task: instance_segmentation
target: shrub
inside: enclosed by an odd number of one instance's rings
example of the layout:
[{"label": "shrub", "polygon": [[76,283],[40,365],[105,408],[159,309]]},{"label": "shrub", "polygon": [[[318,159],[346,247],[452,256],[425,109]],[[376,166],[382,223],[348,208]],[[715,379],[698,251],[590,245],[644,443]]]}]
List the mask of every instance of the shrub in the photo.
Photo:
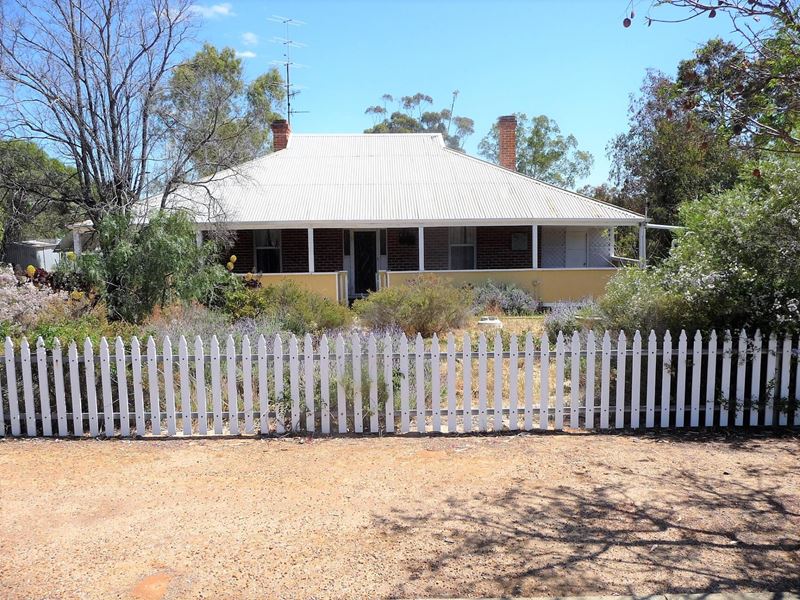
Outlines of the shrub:
[{"label": "shrub", "polygon": [[67,295],[63,293],[57,293],[46,287],[38,287],[29,281],[19,281],[10,267],[0,267],[0,321],[10,324],[5,328],[10,331],[16,328],[24,329],[36,322],[40,315],[54,304],[63,304],[67,302]]},{"label": "shrub", "polygon": [[800,171],[795,160],[774,158],[760,164],[760,177],[747,177],[747,181],[728,191],[681,204],[680,217],[686,229],[678,234],[669,256],[657,267],[624,270],[611,281],[601,302],[601,309],[607,325],[614,328],[677,329],[744,328],[793,332],[800,329]]},{"label": "shrub", "polygon": [[406,286],[389,287],[370,294],[367,298],[354,302],[353,309],[365,325],[373,329],[400,328],[408,335],[421,334],[425,337],[462,327],[472,313],[471,309],[473,302],[472,292],[468,289],[458,288],[448,285],[435,276],[423,276]]},{"label": "shrub", "polygon": [[597,309],[596,305],[590,301],[584,301],[582,302],[559,302],[555,304],[545,317],[543,321],[543,326],[549,338],[553,340],[560,331],[566,336],[571,336],[573,332],[582,330],[584,327],[580,320],[582,317],[589,318],[595,314]]},{"label": "shrub", "polygon": [[62,261],[53,279],[54,286],[61,289],[85,291],[95,290],[104,301],[111,319],[138,323],[145,319],[156,306],[164,306],[177,301],[188,302],[196,300],[212,304],[219,301],[224,288],[237,285],[234,281],[235,277],[217,263],[217,246],[209,242],[198,248],[193,224],[188,215],[178,212],[153,214],[147,223],[137,226],[127,215],[109,215],[103,219],[98,228],[101,251],[95,254],[85,254],[78,258]]},{"label": "shrub", "polygon": [[532,294],[512,283],[496,282],[489,280],[483,284],[474,287],[474,300],[473,309],[475,313],[496,314],[501,314],[513,316],[523,316],[532,314],[538,310],[540,303]]},{"label": "shrub", "polygon": [[241,288],[230,290],[225,299],[225,311],[236,321],[244,319],[257,320],[272,319],[277,325],[298,335],[307,333],[342,328],[350,324],[353,317],[347,308],[322,296],[303,289],[291,281],[286,281],[259,289]]},{"label": "shrub", "polygon": [[662,285],[662,274],[659,269],[641,269],[637,267],[629,267],[619,271],[609,282],[604,295],[598,303],[603,325],[608,329],[634,332],[637,328],[643,332],[653,329],[660,332],[668,329],[702,327],[703,323],[697,316],[683,294],[678,290]]}]

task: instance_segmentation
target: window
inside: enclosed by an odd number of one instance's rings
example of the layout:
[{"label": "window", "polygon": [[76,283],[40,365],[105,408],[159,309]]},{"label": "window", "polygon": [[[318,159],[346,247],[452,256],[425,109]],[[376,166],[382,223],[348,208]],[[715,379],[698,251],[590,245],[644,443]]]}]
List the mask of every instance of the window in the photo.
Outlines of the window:
[{"label": "window", "polygon": [[475,227],[454,227],[449,229],[449,243],[450,269],[455,270],[471,270],[475,269]]},{"label": "window", "polygon": [[255,247],[256,265],[255,270],[259,273],[281,273],[280,230],[271,229],[269,230],[257,230],[254,235]]}]

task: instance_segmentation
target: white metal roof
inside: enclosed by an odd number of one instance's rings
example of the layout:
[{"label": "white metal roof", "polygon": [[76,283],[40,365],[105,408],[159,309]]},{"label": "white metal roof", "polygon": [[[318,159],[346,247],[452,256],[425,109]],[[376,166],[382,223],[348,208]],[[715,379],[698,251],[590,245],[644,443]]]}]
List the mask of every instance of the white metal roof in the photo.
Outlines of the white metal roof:
[{"label": "white metal roof", "polygon": [[176,204],[194,207],[200,226],[223,218],[229,225],[241,228],[286,227],[327,227],[508,224],[615,225],[642,223],[644,216],[539,181],[447,148],[439,134],[291,134],[287,148],[245,163],[235,170],[219,174],[207,187],[221,209],[209,212],[206,192],[199,188],[185,189]]}]

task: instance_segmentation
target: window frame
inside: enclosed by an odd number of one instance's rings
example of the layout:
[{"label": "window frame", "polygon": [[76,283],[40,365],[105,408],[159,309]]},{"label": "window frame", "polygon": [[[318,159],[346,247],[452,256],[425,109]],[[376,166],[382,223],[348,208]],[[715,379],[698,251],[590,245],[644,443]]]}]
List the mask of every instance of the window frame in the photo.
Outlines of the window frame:
[{"label": "window frame", "polygon": [[[477,238],[476,227],[462,226],[458,227],[448,227],[448,270],[471,271],[477,270]],[[472,247],[473,251],[473,263],[472,268],[466,269],[453,269],[453,260],[452,249],[455,247],[463,248],[468,247]],[[462,228],[465,232],[465,239],[471,238],[471,242],[461,243],[453,243],[453,232]]]},{"label": "window frame", "polygon": [[[255,273],[260,274],[283,273],[283,264],[282,260],[283,256],[282,251],[282,230],[269,228],[271,229],[262,229],[254,230],[253,236],[254,264],[254,269]],[[259,270],[259,259],[258,254],[259,250],[278,250],[278,266],[279,270],[276,272],[266,272]],[[259,245],[257,242],[258,233],[262,231],[271,231],[276,233],[277,240],[276,245],[272,246]]]}]

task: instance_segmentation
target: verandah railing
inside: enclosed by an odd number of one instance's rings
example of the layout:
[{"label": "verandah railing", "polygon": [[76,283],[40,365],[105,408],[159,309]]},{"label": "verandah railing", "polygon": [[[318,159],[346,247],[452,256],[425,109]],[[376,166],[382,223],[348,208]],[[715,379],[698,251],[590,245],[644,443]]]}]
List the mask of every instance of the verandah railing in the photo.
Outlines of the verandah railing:
[{"label": "verandah railing", "polygon": [[222,349],[215,335],[207,346],[198,336],[191,345],[182,335],[175,354],[169,337],[158,347],[151,337],[143,350],[135,337],[128,345],[116,338],[113,348],[102,338],[97,352],[89,339],[80,351],[74,341],[65,350],[57,339],[48,351],[40,339],[33,350],[25,339],[16,347],[10,338],[4,342],[4,377],[0,377],[0,436],[166,436],[355,432],[455,432],[548,429],[618,429],[800,425],[800,349],[791,336],[748,337],[746,333],[702,336],[698,331],[691,342],[682,331],[675,345],[668,331],[660,340],[652,331],[645,340],[637,330],[630,343],[624,331],[613,338],[607,331],[598,339],[593,331],[550,339],[497,333],[491,341],[483,335],[446,336],[445,340],[354,334],[335,338],[271,339],[227,338]]}]

